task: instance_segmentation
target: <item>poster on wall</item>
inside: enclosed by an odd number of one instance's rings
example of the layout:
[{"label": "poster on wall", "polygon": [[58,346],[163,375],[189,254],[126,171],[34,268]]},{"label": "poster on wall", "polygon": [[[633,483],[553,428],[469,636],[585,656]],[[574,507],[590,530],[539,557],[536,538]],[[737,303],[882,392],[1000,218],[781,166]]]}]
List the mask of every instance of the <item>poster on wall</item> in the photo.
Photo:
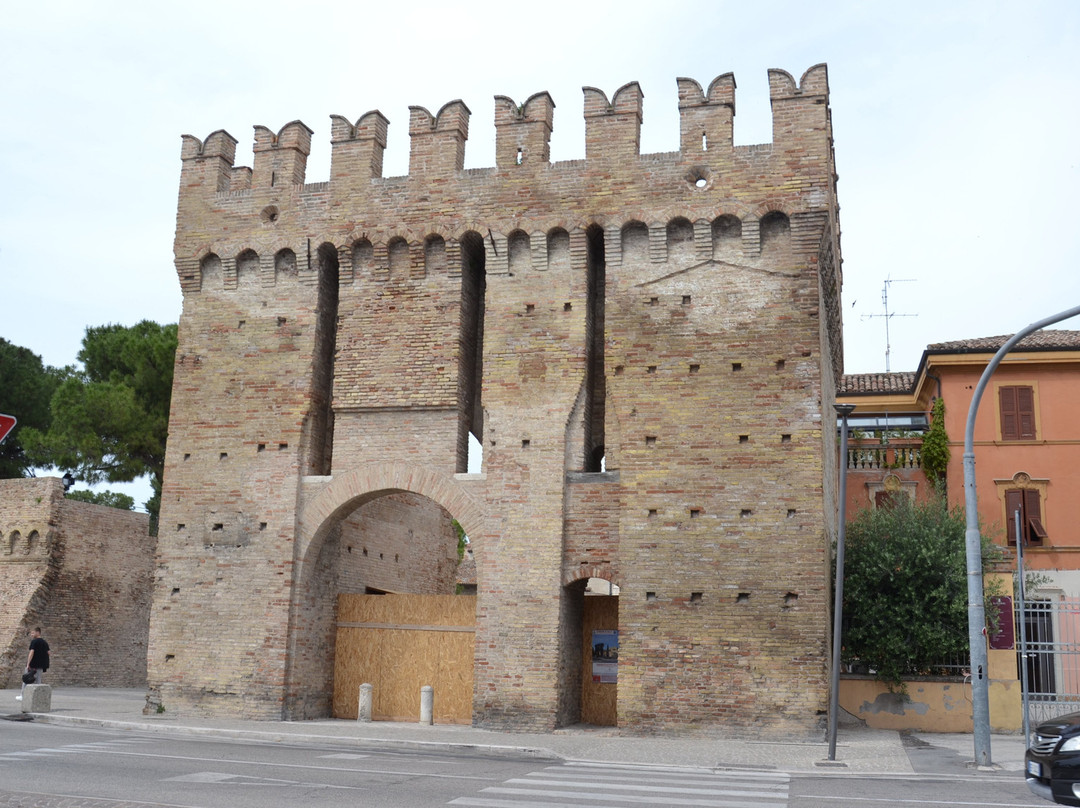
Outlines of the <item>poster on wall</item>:
[{"label": "poster on wall", "polygon": [[618,643],[618,630],[592,630],[592,681],[600,683],[617,683]]}]

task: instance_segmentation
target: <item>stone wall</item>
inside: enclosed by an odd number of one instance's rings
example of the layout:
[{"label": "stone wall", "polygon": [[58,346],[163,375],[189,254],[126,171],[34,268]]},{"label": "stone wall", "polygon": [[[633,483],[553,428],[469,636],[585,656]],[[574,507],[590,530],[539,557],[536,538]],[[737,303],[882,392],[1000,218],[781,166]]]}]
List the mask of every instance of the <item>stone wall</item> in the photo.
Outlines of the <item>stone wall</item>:
[{"label": "stone wall", "polygon": [[49,684],[114,687],[141,687],[146,683],[146,655],[155,541],[148,535],[148,515],[64,499],[61,480],[50,477],[0,481],[0,592],[0,635],[5,647],[0,662],[0,680],[8,687],[17,685],[26,660],[29,628],[40,626],[51,648],[51,664],[46,680]]},{"label": "stone wall", "polygon": [[[162,510],[160,553],[150,637],[149,678],[165,700],[203,710],[265,717],[325,715],[337,591],[399,586],[420,594],[446,581],[445,516],[458,518],[472,540],[478,593],[474,717],[477,724],[542,729],[579,721],[580,639],[585,577],[607,577],[621,587],[618,724],[643,731],[742,726],[812,727],[827,701],[828,561],[835,455],[831,408],[841,352],[839,235],[826,70],[819,64],[800,79],[770,70],[775,141],[757,146],[733,146],[734,78],[724,74],[707,86],[679,78],[680,151],[639,155],[642,93],[634,82],[612,95],[585,87],[586,159],[551,164],[547,158],[555,102],[544,92],[518,103],[496,97],[496,167],[463,170],[471,112],[458,100],[434,114],[412,107],[410,175],[382,178],[387,119],[373,111],[353,123],[333,115],[330,182],[304,184],[312,130],[296,121],[275,132],[256,126],[253,168],[234,167],[235,138],[223,131],[184,140],[175,252],[183,299]],[[341,549],[361,545],[410,500],[369,504],[403,492],[430,502],[425,529],[381,531],[410,570],[351,565]],[[467,475],[469,435],[483,443],[483,473]]]}]

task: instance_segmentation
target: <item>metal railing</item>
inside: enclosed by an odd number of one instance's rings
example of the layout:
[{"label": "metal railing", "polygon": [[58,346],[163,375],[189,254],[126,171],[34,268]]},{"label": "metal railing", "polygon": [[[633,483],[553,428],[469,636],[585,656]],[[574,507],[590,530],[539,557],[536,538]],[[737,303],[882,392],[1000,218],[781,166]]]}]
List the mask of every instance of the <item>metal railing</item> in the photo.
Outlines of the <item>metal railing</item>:
[{"label": "metal railing", "polygon": [[1016,621],[1025,620],[1026,636],[1026,648],[1018,648],[1018,665],[1027,665],[1029,719],[1032,725],[1071,712],[1080,711],[1080,598],[1059,598],[1054,600],[1028,600],[1024,616],[1016,609]]}]

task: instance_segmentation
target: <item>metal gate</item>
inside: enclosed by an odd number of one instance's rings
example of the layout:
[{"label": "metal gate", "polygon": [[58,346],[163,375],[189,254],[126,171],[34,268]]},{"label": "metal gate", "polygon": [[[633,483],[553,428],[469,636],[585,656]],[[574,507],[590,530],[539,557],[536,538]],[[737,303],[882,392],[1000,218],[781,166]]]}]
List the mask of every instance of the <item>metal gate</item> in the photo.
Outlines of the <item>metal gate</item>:
[{"label": "metal gate", "polygon": [[[1042,721],[1071,712],[1080,711],[1080,598],[1061,598],[1053,600],[1028,600],[1022,616],[1018,608],[1016,616],[1018,629],[1022,618],[1026,634],[1026,646],[1017,637],[1018,665],[1026,666],[1029,721],[1033,727]],[[1018,675],[1023,683],[1023,668],[1018,668]]]}]

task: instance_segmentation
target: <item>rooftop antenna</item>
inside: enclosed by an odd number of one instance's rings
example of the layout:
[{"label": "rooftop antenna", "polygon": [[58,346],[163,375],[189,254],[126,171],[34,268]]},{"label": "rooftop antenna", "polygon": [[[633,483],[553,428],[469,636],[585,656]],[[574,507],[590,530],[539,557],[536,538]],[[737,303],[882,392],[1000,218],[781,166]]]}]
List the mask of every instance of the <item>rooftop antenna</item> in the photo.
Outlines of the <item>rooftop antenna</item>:
[{"label": "rooftop antenna", "polygon": [[889,327],[889,322],[892,317],[915,317],[919,315],[915,314],[898,314],[889,310],[889,303],[888,298],[890,285],[893,283],[904,282],[914,282],[914,279],[897,279],[885,278],[882,292],[883,314],[875,314],[861,315],[861,319],[865,320],[879,317],[884,318],[885,324],[886,341],[885,362],[885,373],[891,372],[890,363],[890,357],[891,349]]}]

